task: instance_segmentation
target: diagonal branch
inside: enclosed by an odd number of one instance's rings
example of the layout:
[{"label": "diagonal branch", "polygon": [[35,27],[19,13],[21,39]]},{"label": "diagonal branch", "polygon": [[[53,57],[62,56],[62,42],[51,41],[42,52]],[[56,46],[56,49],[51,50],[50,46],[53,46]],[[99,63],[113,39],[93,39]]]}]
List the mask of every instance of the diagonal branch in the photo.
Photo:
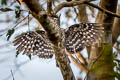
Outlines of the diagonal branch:
[{"label": "diagonal branch", "polygon": [[[86,4],[95,8],[103,12],[112,16],[120,18],[120,15],[117,14],[103,8],[92,3],[91,4],[89,0],[81,0],[79,1],[74,1],[68,2],[64,2],[58,5],[54,10],[54,12],[55,14],[65,7],[69,7],[76,6],[83,4]],[[90,0],[92,1],[94,0]]]},{"label": "diagonal branch", "polygon": [[[54,8],[54,12],[56,14],[59,11],[65,7],[72,7],[72,6],[77,6],[85,3],[85,2],[87,2],[87,1],[90,2],[90,0],[70,1],[70,2],[64,2],[60,4]],[[91,1],[92,1],[92,0]]]},{"label": "diagonal branch", "polygon": [[86,2],[84,3],[95,8],[103,12],[112,16],[120,18],[120,15],[117,14],[108,10],[98,6],[92,3]]},{"label": "diagonal branch", "polygon": [[87,65],[87,61],[85,59],[81,54],[82,53],[76,53],[76,56],[80,59],[81,63],[84,63],[82,64]]},{"label": "diagonal branch", "polygon": [[13,80],[15,80],[14,75],[12,70],[11,69],[11,73]]},{"label": "diagonal branch", "polygon": [[67,54],[70,58],[75,64],[77,66],[83,71],[86,73],[88,72],[88,70],[86,66],[81,62],[82,63],[78,62],[79,61],[75,59],[71,54],[67,53]]}]

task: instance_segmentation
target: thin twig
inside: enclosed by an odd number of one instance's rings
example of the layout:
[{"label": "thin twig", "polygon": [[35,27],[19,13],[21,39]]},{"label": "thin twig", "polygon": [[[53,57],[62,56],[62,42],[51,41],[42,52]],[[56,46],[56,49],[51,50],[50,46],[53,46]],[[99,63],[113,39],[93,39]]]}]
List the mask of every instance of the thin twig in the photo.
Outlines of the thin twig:
[{"label": "thin twig", "polygon": [[17,26],[23,21],[27,18],[29,17],[27,16],[25,17],[20,21],[12,28],[15,28]]},{"label": "thin twig", "polygon": [[[25,20],[28,16],[27,16],[20,21],[14,26],[12,27],[14,28],[10,28],[12,29],[16,28],[21,22]],[[0,37],[7,33],[7,31],[10,29],[7,30],[2,34],[1,33]]]},{"label": "thin twig", "polygon": [[[95,8],[103,12],[112,16],[120,18],[120,15],[117,14],[107,10],[103,8],[92,3],[91,4],[89,0],[88,1],[84,0],[79,0],[81,1],[76,1],[64,2],[60,4],[57,6],[56,7],[55,9],[54,7],[54,12],[55,14],[65,7],[70,7],[77,6],[82,4],[86,4]],[[92,1],[94,0],[90,0]]]},{"label": "thin twig", "polygon": [[96,8],[101,11],[112,16],[120,18],[120,15],[117,14],[107,10],[103,8],[92,3],[86,2],[84,3],[86,4],[95,8]]},{"label": "thin twig", "polygon": [[65,7],[71,7],[79,5],[84,3],[85,2],[87,1],[85,0],[79,0],[81,1],[76,1],[64,2],[55,7],[53,11],[54,11],[55,14],[59,11]]},{"label": "thin twig", "polygon": [[30,28],[29,23],[30,17],[29,16],[30,12],[28,12],[28,31],[30,31]]},{"label": "thin twig", "polygon": [[11,73],[13,80],[15,80],[12,70],[11,69]]}]

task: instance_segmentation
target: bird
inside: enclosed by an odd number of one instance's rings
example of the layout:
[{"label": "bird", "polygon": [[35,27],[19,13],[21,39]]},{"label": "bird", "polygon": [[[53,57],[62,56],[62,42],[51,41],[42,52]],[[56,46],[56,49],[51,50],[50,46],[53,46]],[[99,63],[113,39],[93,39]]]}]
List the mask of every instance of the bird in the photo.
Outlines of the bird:
[{"label": "bird", "polygon": [[45,35],[45,31],[41,30],[36,30],[38,31],[32,31],[23,33],[15,38],[14,42],[13,40],[14,46],[17,46],[16,50],[17,49],[19,53],[22,52],[24,52],[22,53],[27,55],[28,55],[28,56],[32,54],[32,55],[36,55],[40,57],[41,58],[46,58],[44,59],[48,58],[52,58],[53,54],[54,54],[54,50],[52,48],[50,43]]},{"label": "bird", "polygon": [[86,46],[90,46],[91,45],[102,36],[103,32],[104,27],[103,29],[102,24],[98,23],[83,23],[85,22],[79,24],[75,24],[69,27],[65,32],[65,40],[64,45],[67,51],[71,53],[76,53],[82,51]]},{"label": "bird", "polygon": [[[66,52],[75,53],[80,52],[82,50],[87,46],[88,46],[92,45],[100,36],[102,32],[103,34],[103,28],[101,24],[99,23],[81,23],[77,24],[74,24],[69,27],[68,28],[64,30],[64,39],[63,44],[65,48],[68,51]],[[36,55],[40,57],[41,58],[47,59],[52,58],[52,57],[55,53],[53,47],[52,49],[52,45],[47,37],[46,32],[42,30],[39,30],[35,31],[31,31],[23,33],[15,38],[14,42],[13,40],[14,46],[18,46],[17,47],[18,52],[23,52],[23,54],[29,55],[33,54],[31,55]]]}]

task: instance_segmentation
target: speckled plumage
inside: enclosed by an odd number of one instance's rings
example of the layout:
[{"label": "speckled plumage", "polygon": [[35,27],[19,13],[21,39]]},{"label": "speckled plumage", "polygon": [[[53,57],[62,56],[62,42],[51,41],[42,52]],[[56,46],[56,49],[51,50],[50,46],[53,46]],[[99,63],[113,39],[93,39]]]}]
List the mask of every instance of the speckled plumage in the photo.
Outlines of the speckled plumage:
[{"label": "speckled plumage", "polygon": [[79,52],[86,46],[89,46],[90,45],[98,39],[99,36],[100,38],[100,36],[103,31],[103,26],[102,28],[101,24],[93,23],[82,23],[80,24],[75,24],[69,27],[65,32],[65,40],[64,44],[66,48],[67,51],[70,52],[74,53]]},{"label": "speckled plumage", "polygon": [[[101,24],[93,23],[81,23],[79,24],[75,24],[69,27],[69,28],[65,30],[64,35],[64,40],[63,38],[64,45],[67,51],[73,53],[80,52],[85,46],[89,46],[90,45],[97,40],[99,36],[102,32],[103,30],[103,26],[102,28]],[[15,46],[18,45],[17,48],[18,51],[21,52],[22,52],[28,55],[33,54],[33,55],[37,55],[41,58],[51,58],[53,56],[54,52],[54,51],[49,40],[48,39],[45,33],[45,31],[39,30],[37,31],[33,31],[24,33],[17,37],[16,38],[14,41],[14,44]]]},{"label": "speckled plumage", "polygon": [[39,31],[35,31],[23,33],[23,34],[15,38],[17,39],[14,40],[14,44],[15,46],[18,45],[17,48],[18,51],[21,52],[23,51],[23,54],[31,55],[29,54],[37,55],[41,58],[51,58],[53,56],[54,52],[51,46],[49,41],[48,40],[45,35],[45,32],[41,30],[37,30]]}]

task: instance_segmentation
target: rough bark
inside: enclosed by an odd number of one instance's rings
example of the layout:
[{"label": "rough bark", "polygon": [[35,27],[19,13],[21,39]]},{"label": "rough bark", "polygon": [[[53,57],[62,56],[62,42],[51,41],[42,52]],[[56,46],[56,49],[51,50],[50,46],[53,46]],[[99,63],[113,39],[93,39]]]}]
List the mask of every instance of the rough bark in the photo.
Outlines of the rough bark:
[{"label": "rough bark", "polygon": [[[89,69],[88,76],[87,75],[87,80],[115,80],[114,73],[114,69],[113,71],[114,65],[113,61],[112,46],[112,26],[114,21],[114,17],[108,14],[106,14],[103,12],[98,12],[98,14],[96,20],[97,23],[103,23],[104,31],[104,43],[100,44],[102,45],[95,44],[92,48],[90,56],[88,65]],[[119,0],[113,0],[115,1],[109,0],[101,0],[100,5],[103,8],[115,13],[116,12],[117,2]],[[104,24],[105,23],[107,24]]]},{"label": "rough bark", "polygon": [[88,16],[86,10],[86,5],[84,4],[80,5],[79,5],[77,9],[78,9],[79,13],[78,11],[78,18],[80,22],[90,22],[88,20]]},{"label": "rough bark", "polygon": [[[117,39],[120,34],[120,19],[119,18],[115,18],[112,31],[112,34],[113,46],[114,44],[117,40]],[[117,13],[119,16],[120,14],[120,6],[118,6]]]},{"label": "rough bark", "polygon": [[53,18],[54,17],[52,17],[47,14],[39,3],[38,0],[22,0],[24,4],[25,5],[26,5],[30,12],[39,22],[43,27],[45,30],[49,39],[51,42],[53,46],[54,52],[55,50],[55,55],[57,63],[62,73],[64,80],[75,80],[75,78],[71,68],[70,65],[68,58],[65,53],[65,49],[62,42],[61,31],[59,24],[56,19],[54,22]]}]

